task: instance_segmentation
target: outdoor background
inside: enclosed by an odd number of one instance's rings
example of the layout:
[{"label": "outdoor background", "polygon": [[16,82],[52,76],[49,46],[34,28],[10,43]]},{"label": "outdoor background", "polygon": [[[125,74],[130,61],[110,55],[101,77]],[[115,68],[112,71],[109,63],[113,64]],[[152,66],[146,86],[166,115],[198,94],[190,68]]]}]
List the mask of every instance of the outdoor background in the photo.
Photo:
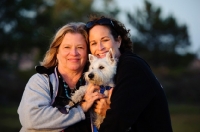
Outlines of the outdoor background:
[{"label": "outdoor background", "polygon": [[[96,0],[1,0],[0,3],[0,91],[0,131],[13,132],[19,131],[21,127],[18,116],[17,111],[25,86],[29,78],[35,73],[34,66],[39,64],[48,48],[53,36],[60,27],[69,22],[78,21],[87,22],[89,14],[100,14],[112,17],[121,21],[131,30],[131,37],[134,44],[134,52],[143,58],[148,62],[156,76],[163,86],[168,100],[172,122],[174,132],[200,132],[200,61],[198,57],[200,50],[200,44],[196,45],[192,52],[190,51],[193,44],[191,40],[191,32],[188,31],[188,25],[180,20],[180,16],[176,16],[171,14],[167,14],[163,15],[164,8],[162,8],[150,1],[141,0],[142,2],[142,6],[132,5],[133,9],[129,10],[123,10],[118,0],[105,0],[100,2]],[[193,14],[190,16],[198,17]]]}]

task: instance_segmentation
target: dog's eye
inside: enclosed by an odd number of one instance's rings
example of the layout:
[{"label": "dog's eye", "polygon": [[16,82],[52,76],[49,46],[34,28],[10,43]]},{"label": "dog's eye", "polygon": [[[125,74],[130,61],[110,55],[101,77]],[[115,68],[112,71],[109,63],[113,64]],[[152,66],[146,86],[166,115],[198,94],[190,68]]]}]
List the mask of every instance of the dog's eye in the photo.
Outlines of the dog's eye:
[{"label": "dog's eye", "polygon": [[104,67],[102,66],[100,66],[99,69],[104,69]]}]

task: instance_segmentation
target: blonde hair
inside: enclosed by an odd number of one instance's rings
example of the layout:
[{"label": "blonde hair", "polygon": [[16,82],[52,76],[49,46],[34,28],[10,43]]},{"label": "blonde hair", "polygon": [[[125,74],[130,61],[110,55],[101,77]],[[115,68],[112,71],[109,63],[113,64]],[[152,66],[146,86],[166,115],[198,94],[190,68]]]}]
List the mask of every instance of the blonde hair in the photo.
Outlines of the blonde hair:
[{"label": "blonde hair", "polygon": [[81,22],[74,22],[67,24],[60,28],[55,35],[51,44],[48,51],[47,51],[43,60],[41,63],[41,65],[47,68],[53,67],[58,65],[56,64],[58,64],[56,54],[57,56],[58,49],[66,33],[80,33],[85,39],[86,43],[88,43],[88,35],[86,30],[85,29],[85,24]]}]

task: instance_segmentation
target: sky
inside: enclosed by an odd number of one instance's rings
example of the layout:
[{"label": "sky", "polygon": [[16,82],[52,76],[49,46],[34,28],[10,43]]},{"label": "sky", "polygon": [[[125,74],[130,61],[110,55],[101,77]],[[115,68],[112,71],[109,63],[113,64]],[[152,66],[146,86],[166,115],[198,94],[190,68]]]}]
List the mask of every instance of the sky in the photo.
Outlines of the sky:
[{"label": "sky", "polygon": [[[162,10],[162,15],[165,16],[173,15],[180,25],[181,24],[185,24],[188,28],[188,33],[190,38],[191,46],[190,50],[189,51],[193,53],[199,53],[199,57],[200,55],[200,0],[149,0],[155,8],[156,7],[160,7]],[[144,5],[143,2],[144,4],[143,0],[114,0],[116,5],[120,8],[121,11],[128,11],[134,13],[135,13],[136,9],[139,8],[141,9]],[[126,16],[122,14],[120,16],[121,19],[120,19],[122,23],[127,24],[128,29],[129,28],[128,24],[123,16]]]}]

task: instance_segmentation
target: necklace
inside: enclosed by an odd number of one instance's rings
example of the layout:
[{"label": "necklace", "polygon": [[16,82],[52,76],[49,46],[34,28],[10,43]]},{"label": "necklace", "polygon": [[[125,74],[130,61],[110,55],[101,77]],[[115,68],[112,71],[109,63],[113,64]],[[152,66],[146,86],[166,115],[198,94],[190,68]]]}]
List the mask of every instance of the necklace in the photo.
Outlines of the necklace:
[{"label": "necklace", "polygon": [[84,79],[84,75],[82,73],[82,75],[76,84],[75,88],[72,90],[70,89],[68,85],[64,80],[58,70],[58,69],[57,67],[56,71],[58,75],[59,81],[59,85],[60,83],[59,88],[61,90],[58,91],[60,95],[65,95],[70,101],[71,99],[71,94],[75,92],[75,91],[79,89],[79,87],[85,85],[85,83],[86,83]]},{"label": "necklace", "polygon": [[70,89],[67,83],[63,80],[64,87],[65,91],[65,94],[67,98],[71,99],[72,92],[73,94],[77,89],[78,91],[77,87],[78,89],[81,85],[85,85],[83,83],[82,76],[78,81],[75,87],[76,88]]},{"label": "necklace", "polygon": [[65,81],[63,80],[65,92],[65,94],[67,97],[67,98],[71,99],[69,93],[68,94],[69,88],[69,87]]}]

